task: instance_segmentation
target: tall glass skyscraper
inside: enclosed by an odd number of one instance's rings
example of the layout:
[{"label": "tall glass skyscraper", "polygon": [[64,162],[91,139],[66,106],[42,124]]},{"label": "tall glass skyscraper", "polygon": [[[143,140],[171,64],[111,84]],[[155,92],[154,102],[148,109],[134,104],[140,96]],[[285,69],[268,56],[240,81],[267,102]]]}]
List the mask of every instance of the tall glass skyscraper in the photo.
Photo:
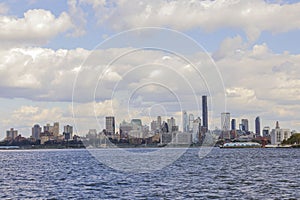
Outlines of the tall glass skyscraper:
[{"label": "tall glass skyscraper", "polygon": [[202,121],[203,127],[208,129],[208,115],[207,100],[207,96],[202,96]]},{"label": "tall glass skyscraper", "polygon": [[260,118],[258,115],[255,120],[255,131],[257,135],[261,135],[261,131],[260,128],[261,130],[260,125]]},{"label": "tall glass skyscraper", "polygon": [[236,119],[232,119],[231,122],[231,130],[236,130]]}]

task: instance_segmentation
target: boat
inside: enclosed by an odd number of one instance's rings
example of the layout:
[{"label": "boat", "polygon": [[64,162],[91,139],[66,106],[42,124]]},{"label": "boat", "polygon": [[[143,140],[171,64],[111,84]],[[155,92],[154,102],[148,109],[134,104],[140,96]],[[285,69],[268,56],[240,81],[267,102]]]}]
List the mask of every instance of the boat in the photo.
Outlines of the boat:
[{"label": "boat", "polygon": [[261,144],[254,142],[233,142],[229,143],[226,143],[222,145],[220,145],[220,148],[261,148]]},{"label": "boat", "polygon": [[0,149],[3,150],[16,149],[20,149],[20,147],[18,146],[0,146]]}]

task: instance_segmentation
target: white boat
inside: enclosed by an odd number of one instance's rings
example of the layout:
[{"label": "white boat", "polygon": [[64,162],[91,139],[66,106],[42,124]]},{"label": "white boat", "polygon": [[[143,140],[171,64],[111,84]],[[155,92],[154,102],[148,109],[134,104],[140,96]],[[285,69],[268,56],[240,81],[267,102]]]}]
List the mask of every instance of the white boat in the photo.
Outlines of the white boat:
[{"label": "white boat", "polygon": [[220,148],[260,148],[261,146],[261,144],[254,142],[233,142],[229,143],[226,143],[220,146]]}]

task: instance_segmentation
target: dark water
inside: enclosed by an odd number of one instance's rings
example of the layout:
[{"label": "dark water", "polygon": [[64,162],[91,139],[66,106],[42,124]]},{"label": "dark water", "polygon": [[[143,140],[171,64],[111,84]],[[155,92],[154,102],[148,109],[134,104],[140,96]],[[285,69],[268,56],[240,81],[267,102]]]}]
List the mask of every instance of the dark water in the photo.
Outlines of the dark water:
[{"label": "dark water", "polygon": [[[190,149],[180,158],[170,165],[158,171],[143,174],[122,172],[109,168],[92,157],[87,150],[54,150],[0,151],[0,199],[7,199],[109,199],[300,199],[300,149],[224,149],[215,148],[205,157],[199,160],[198,149]],[[131,151],[144,151],[141,149],[135,149]]]}]

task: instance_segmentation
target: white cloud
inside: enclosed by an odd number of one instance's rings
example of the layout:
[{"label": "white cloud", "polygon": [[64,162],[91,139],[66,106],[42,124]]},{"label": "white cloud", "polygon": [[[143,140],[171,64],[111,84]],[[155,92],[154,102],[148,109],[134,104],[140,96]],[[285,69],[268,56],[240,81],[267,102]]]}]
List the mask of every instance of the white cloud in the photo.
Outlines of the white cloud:
[{"label": "white cloud", "polygon": [[228,27],[242,29],[246,32],[248,39],[252,42],[256,40],[262,31],[269,31],[273,33],[280,33],[300,28],[300,3],[286,4],[268,3],[262,0],[244,1],[238,1],[234,0],[226,1],[220,0],[210,1],[206,0],[202,1],[193,1],[189,0],[175,1],[160,0],[156,1],[134,0],[126,0],[116,1],[87,1],[86,3],[92,5],[99,19],[99,23],[103,23],[116,30],[120,30],[146,26],[170,27],[179,30],[190,30],[199,27],[207,31],[213,31],[221,28]]},{"label": "white cloud", "polygon": [[[59,102],[72,100],[73,83],[77,72],[79,73],[74,98],[82,129],[86,130],[95,111],[102,121],[100,123],[103,128],[103,116],[112,114],[118,116],[118,120],[127,119],[141,116],[144,120],[150,121],[147,113],[151,106],[157,104],[165,108],[168,114],[173,115],[181,109],[196,110],[196,103],[193,91],[188,83],[191,83],[196,91],[196,96],[200,97],[206,91],[205,84],[193,66],[172,55],[156,51],[138,51],[134,54],[120,58],[109,67],[104,78],[96,91],[96,108],[92,102],[94,98],[94,94],[98,79],[105,68],[114,58],[134,48],[114,48],[91,51],[82,49],[67,50],[63,49],[55,50],[40,48],[12,48],[11,50],[0,50],[0,77],[1,97],[15,98],[19,97],[36,101]],[[300,101],[300,83],[299,79],[300,69],[300,55],[285,54],[276,54],[271,51],[266,44],[257,44],[251,49],[244,49],[237,54],[233,53],[226,54],[216,62],[223,76],[227,91],[228,111],[237,116],[243,116],[251,119],[258,115],[265,119],[273,120],[278,119],[285,121],[284,125],[288,125],[291,118],[296,112],[300,112],[300,107],[292,107],[288,106]],[[32,109],[35,113],[35,107],[24,107],[18,111],[20,118],[15,113],[15,117],[21,120],[27,116],[37,121],[49,119],[57,111],[59,119],[68,119],[72,122],[72,118],[63,116],[63,110],[39,110],[40,115],[28,112]],[[215,74],[205,70],[211,67],[200,52],[186,57],[194,64],[201,60],[199,64],[199,70],[204,73],[205,77],[210,80],[209,84],[216,82]],[[213,119],[218,117],[223,107],[215,103]],[[223,97],[220,90],[213,96],[221,101]],[[233,45],[231,52],[236,52],[236,49],[240,49],[240,45]],[[271,125],[274,121],[263,121]],[[95,122],[92,127],[99,128]],[[182,102],[182,108],[176,101]],[[240,44],[239,36],[236,43]],[[86,62],[82,62],[90,55]],[[111,106],[115,107],[112,113]],[[229,43],[235,43],[235,39]]]},{"label": "white cloud", "polygon": [[212,54],[213,58],[217,60],[221,59],[225,57],[239,57],[241,53],[247,49],[247,44],[243,43],[243,39],[239,35],[232,38],[228,38],[224,39],[219,48],[215,53]]},{"label": "white cloud", "polygon": [[77,37],[75,36],[80,36],[84,35],[86,31],[85,30],[85,26],[87,22],[86,17],[86,15],[82,9],[78,5],[77,0],[68,0],[69,12],[72,21],[75,25],[74,32],[70,35]]},{"label": "white cloud", "polygon": [[[248,118],[251,122],[252,130],[254,127],[254,118],[259,115],[262,118],[264,125],[268,125],[272,127],[276,120],[282,121],[283,127],[295,127],[297,115],[300,111],[300,106],[295,106],[300,99],[300,83],[299,78],[300,70],[299,66],[300,56],[287,53],[280,54],[276,54],[271,51],[266,44],[255,44],[252,49],[244,49],[237,54],[229,54],[216,62],[221,72],[226,86],[227,98],[227,107],[234,117],[243,117]],[[235,52],[235,47],[229,51]],[[236,46],[236,50],[241,47]]]},{"label": "white cloud", "polygon": [[7,5],[6,4],[2,2],[1,4],[0,2],[0,15],[3,15],[7,13],[9,9]]},{"label": "white cloud", "polygon": [[57,18],[49,11],[41,9],[34,9],[26,11],[23,18],[18,18],[11,16],[0,16],[0,28],[1,30],[0,35],[0,39],[4,45],[9,45],[13,44],[17,45],[24,44],[39,44],[47,42],[49,39],[54,37],[59,34],[70,30],[74,27],[72,23],[71,19],[67,13],[63,12]]}]

